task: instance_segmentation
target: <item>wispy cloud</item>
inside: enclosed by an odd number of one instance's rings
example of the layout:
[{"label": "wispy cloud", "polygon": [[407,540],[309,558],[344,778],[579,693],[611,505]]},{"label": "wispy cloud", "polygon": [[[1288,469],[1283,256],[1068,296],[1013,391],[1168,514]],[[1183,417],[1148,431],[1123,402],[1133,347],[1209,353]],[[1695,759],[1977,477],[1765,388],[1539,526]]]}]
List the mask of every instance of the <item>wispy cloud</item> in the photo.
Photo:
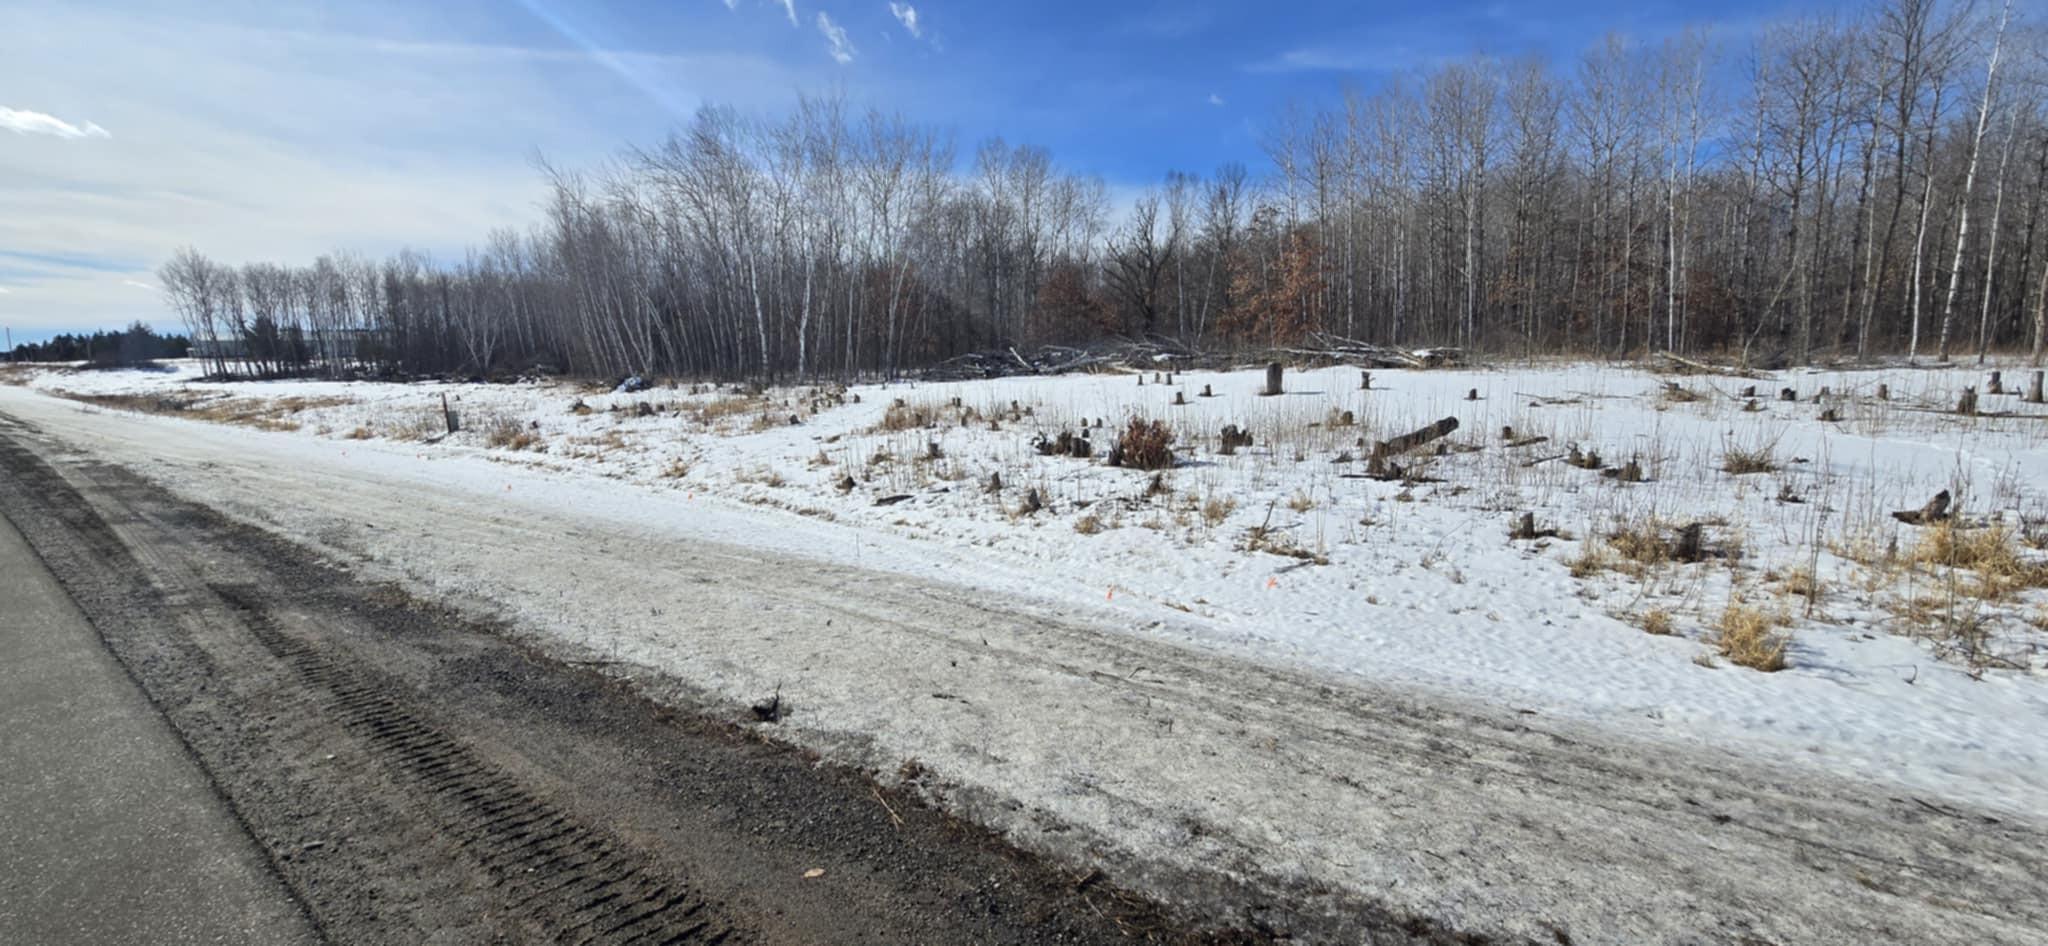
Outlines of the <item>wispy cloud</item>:
[{"label": "wispy cloud", "polygon": [[1225,100],[1218,94],[1212,92],[1207,99],[1207,104],[1214,107],[1221,107],[1226,104]]},{"label": "wispy cloud", "polygon": [[794,0],[780,0],[791,26],[795,27],[800,25],[799,18],[795,6]]},{"label": "wispy cloud", "polygon": [[828,41],[830,55],[837,62],[843,65],[852,62],[857,51],[850,41],[845,29],[835,24],[825,12],[820,11],[816,19],[817,27]]},{"label": "wispy cloud", "polygon": [[1305,47],[1285,51],[1276,56],[1246,65],[1242,71],[1255,74],[1279,74],[1325,72],[1393,73],[1440,64],[1456,59],[1460,53],[1449,49],[1431,50],[1416,44],[1389,42],[1370,48],[1351,48]]},{"label": "wispy cloud", "polygon": [[128,286],[153,292],[157,292],[157,287],[134,280],[124,279],[121,284]]},{"label": "wispy cloud", "polygon": [[918,12],[913,5],[906,3],[892,2],[888,3],[891,13],[914,38],[922,38],[923,34]]},{"label": "wispy cloud", "polygon": [[89,121],[79,126],[44,113],[0,106],[0,129],[6,129],[19,134],[43,134],[65,139],[106,138],[111,136],[105,129]]},{"label": "wispy cloud", "polygon": [[7,295],[12,293],[12,290],[4,286],[0,286],[0,295]]}]

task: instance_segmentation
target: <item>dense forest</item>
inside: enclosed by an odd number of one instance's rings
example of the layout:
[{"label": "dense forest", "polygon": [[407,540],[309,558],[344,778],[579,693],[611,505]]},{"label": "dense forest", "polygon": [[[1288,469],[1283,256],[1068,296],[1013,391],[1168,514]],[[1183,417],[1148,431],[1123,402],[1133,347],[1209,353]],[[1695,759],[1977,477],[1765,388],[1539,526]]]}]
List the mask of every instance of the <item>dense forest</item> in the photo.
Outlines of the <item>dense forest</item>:
[{"label": "dense forest", "polygon": [[42,342],[16,345],[7,355],[14,361],[57,362],[82,361],[105,366],[132,366],[163,358],[183,358],[189,353],[189,342],[185,337],[158,335],[148,324],[137,322],[120,332],[100,331],[89,334],[61,334]]},{"label": "dense forest", "polygon": [[[1142,337],[1203,349],[1284,345],[1317,331],[1382,344],[1621,356],[1653,351],[1717,352],[1758,362],[1972,356],[1996,349],[2041,353],[2048,292],[2048,65],[2040,27],[2004,6],[1885,0],[1854,17],[1786,19],[1731,44],[1694,30],[1647,44],[1612,35],[1570,62],[1476,57],[1346,92],[1327,107],[1291,109],[1268,123],[1266,173],[1230,165],[1203,176],[1175,172],[1126,207],[1112,208],[1103,181],[1063,171],[1045,150],[992,139],[962,155],[944,132],[836,99],[808,99],[776,118],[708,106],[668,137],[593,170],[542,168],[552,187],[543,218],[529,232],[496,232],[455,261],[408,251],[380,261],[341,252],[300,265],[218,263],[188,248],[162,267],[160,277],[194,338],[291,338],[298,361],[408,373],[494,374],[540,366],[573,373],[807,377],[891,373],[968,351]],[[223,369],[271,370],[251,346],[203,346]]]}]

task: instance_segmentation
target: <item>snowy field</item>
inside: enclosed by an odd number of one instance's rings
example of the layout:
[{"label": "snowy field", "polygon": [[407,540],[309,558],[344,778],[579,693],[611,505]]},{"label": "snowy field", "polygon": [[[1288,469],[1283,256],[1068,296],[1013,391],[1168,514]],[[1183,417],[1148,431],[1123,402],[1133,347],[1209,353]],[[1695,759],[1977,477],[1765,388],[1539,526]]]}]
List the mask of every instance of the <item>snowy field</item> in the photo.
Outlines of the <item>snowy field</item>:
[{"label": "snowy field", "polygon": [[[676,492],[728,524],[729,539],[936,577],[1109,613],[1121,625],[1268,662],[1398,684],[1886,782],[2007,811],[2048,802],[2048,631],[2048,407],[1987,393],[1985,372],[1973,369],[1788,372],[1761,379],[1660,375],[1637,367],[1537,364],[1485,370],[1373,371],[1368,391],[1355,367],[1288,372],[1284,395],[1260,397],[1264,372],[1138,373],[742,392],[689,385],[616,393],[564,384],[203,383],[189,364],[164,372],[15,369],[9,380],[94,406],[245,426],[304,441],[312,465],[368,451],[392,462],[511,465],[548,480]],[[1132,417],[1163,421],[1174,434],[1175,466],[1159,473],[1108,466],[1104,456]],[[1369,477],[1373,444],[1451,416],[1457,431],[1394,462],[1401,476]],[[1902,525],[1891,513],[1919,508],[1946,489],[1961,527]],[[1092,456],[1043,455],[1033,444],[1087,431]],[[1953,413],[1965,386],[1981,392],[1977,417]],[[1224,449],[1225,425],[1249,432],[1251,445]],[[464,429],[442,437],[444,394]],[[1536,537],[1511,537],[1523,514],[1533,514]],[[2023,390],[2026,370],[2006,365],[2006,387]],[[1697,523],[1697,554],[1678,540]]]}]

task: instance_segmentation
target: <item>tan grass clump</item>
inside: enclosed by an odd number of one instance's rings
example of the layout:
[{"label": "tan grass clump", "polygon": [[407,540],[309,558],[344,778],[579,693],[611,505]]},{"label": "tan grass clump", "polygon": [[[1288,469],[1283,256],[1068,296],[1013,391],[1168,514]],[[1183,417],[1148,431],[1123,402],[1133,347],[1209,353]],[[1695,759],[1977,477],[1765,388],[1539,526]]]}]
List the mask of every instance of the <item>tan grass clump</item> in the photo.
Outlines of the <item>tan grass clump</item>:
[{"label": "tan grass clump", "polygon": [[1776,672],[1788,667],[1786,656],[1790,641],[1789,635],[1777,633],[1779,619],[1759,609],[1747,606],[1737,601],[1731,601],[1716,622],[1717,635],[1715,643],[1721,656],[1735,664],[1764,672]]}]

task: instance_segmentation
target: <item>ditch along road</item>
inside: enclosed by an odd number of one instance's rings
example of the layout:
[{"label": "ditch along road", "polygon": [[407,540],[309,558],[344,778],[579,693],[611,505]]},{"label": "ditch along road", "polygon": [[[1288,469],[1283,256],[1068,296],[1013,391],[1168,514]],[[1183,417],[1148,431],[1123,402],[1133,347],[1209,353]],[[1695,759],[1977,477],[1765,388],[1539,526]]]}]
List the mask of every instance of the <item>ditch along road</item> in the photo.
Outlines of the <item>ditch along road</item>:
[{"label": "ditch along road", "polygon": [[[1514,712],[1232,659],[957,586],[635,527],[630,516],[566,501],[495,511],[478,488],[405,465],[308,463],[304,439],[109,411],[0,387],[0,512],[16,525],[184,741],[315,924],[333,942],[1021,943],[1182,942],[1925,944],[2048,943],[2048,830],[2042,824],[1734,756],[1646,743]],[[593,645],[587,621],[627,625],[651,616],[672,637],[666,649]],[[784,685],[788,717],[758,723],[743,697]]]}]

